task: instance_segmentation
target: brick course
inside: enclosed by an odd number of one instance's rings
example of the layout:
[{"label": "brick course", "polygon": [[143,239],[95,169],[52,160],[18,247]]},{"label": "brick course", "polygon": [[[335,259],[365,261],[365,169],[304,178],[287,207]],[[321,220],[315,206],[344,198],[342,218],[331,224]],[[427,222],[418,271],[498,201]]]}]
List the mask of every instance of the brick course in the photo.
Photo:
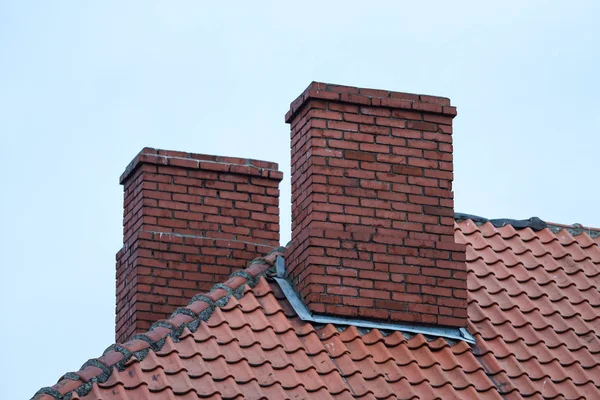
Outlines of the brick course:
[{"label": "brick course", "polygon": [[292,213],[292,244],[287,257],[287,272],[311,312],[397,321],[460,326],[466,326],[466,279],[465,246],[454,241],[452,174],[452,120],[457,111],[447,98],[331,85],[313,82],[291,105],[285,121],[291,125]]},{"label": "brick course", "polygon": [[145,148],[133,160],[119,180],[124,186],[124,245],[117,255],[116,341],[122,343],[136,333],[146,331],[153,322],[167,317],[175,308],[185,305],[190,298],[199,292],[208,291],[215,283],[225,281],[234,270],[245,267],[252,259],[263,256],[279,244],[279,183],[283,177],[276,164],[263,161],[185,153]]}]

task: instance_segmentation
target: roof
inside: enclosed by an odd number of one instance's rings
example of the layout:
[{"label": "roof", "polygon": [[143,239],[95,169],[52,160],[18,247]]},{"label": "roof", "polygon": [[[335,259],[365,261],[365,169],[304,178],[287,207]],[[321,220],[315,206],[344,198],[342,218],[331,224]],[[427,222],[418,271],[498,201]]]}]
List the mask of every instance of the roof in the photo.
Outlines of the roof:
[{"label": "roof", "polygon": [[600,329],[600,236],[595,232],[581,232],[575,237],[569,231],[578,230],[578,226],[558,230],[554,225],[535,232],[529,228],[517,230],[511,224],[498,228],[488,222],[479,226],[469,219],[457,225],[455,235],[458,241],[467,243],[469,331],[476,337],[477,343],[474,352],[490,377],[504,394],[550,398],[600,398],[600,344],[598,336]]},{"label": "roof", "polygon": [[600,231],[578,226],[551,225],[536,231],[529,227],[517,229],[511,224],[465,219],[454,225],[457,241],[467,243],[469,332],[477,339],[475,344],[429,336],[331,325],[316,325],[300,320],[273,279],[275,257],[283,255],[285,248],[276,249],[265,258],[257,260],[206,295],[195,296],[187,307],[177,310],[169,321],[160,321],[145,335],[139,335],[127,344],[111,346],[101,358],[88,361],[77,373],[66,374],[54,387],[41,389],[35,399],[99,399],[168,398],[172,399],[223,398],[303,399],[352,398],[370,399],[533,398],[600,398],[600,306]]}]

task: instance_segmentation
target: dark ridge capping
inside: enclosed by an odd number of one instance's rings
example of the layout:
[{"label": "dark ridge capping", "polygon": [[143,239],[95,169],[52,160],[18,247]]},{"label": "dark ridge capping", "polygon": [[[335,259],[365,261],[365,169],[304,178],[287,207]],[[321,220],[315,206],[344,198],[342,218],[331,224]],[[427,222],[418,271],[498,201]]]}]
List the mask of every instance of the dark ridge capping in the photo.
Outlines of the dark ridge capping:
[{"label": "dark ridge capping", "polygon": [[593,239],[600,237],[600,229],[587,228],[578,223],[574,223],[572,226],[568,227],[557,225],[548,224],[548,228],[554,233],[557,233],[564,229],[568,232],[573,236],[577,236],[585,232]]},{"label": "dark ridge capping", "polygon": [[477,225],[482,225],[488,222],[497,227],[501,227],[507,225],[511,225],[516,229],[521,229],[530,228],[535,231],[538,231],[547,228],[555,234],[564,229],[573,236],[577,236],[583,233],[588,234],[592,239],[600,237],[600,229],[585,227],[578,223],[575,223],[570,226],[557,224],[547,223],[536,217],[532,217],[526,220],[502,219],[489,219],[479,216],[462,213],[454,213],[454,218],[456,221],[471,220]]},{"label": "dark ridge capping", "polygon": [[[159,352],[169,336],[175,342],[179,342],[183,330],[186,326],[192,333],[196,331],[202,321],[207,321],[217,307],[225,306],[233,296],[237,299],[242,298],[246,286],[253,288],[258,284],[259,279],[275,273],[275,267],[265,259],[275,253],[281,253],[286,249],[278,246],[265,257],[259,257],[250,262],[248,266],[260,263],[271,266],[253,277],[244,270],[239,270],[230,275],[230,278],[239,276],[248,279],[235,290],[222,283],[216,284],[208,293],[216,289],[222,289],[227,293],[216,301],[203,294],[195,295],[190,301],[188,305],[198,300],[204,301],[210,306],[197,315],[192,311],[183,307],[176,309],[171,315],[170,319],[179,314],[186,314],[194,317],[195,319],[178,327],[174,326],[167,320],[160,320],[154,323],[147,333],[156,327],[164,327],[170,330],[168,334],[155,341],[143,333],[135,335],[131,340],[141,340],[148,343],[149,347],[133,352],[119,344],[113,344],[104,351],[103,356],[110,351],[115,351],[123,354],[123,359],[113,365],[107,365],[97,359],[90,359],[81,367],[80,371],[90,365],[99,368],[102,372],[71,391],[63,394],[52,387],[43,387],[35,393],[32,399],[44,394],[48,395],[58,400],[71,400],[75,391],[79,397],[83,397],[89,394],[95,382],[103,383],[109,379],[114,368],[122,372],[125,368],[128,360],[135,356],[140,362],[147,356],[150,350]],[[76,373],[70,372],[60,377],[59,382],[65,379],[76,380],[82,380]]]},{"label": "dark ridge capping", "polygon": [[532,217],[525,220],[519,220],[502,218],[498,219],[489,219],[475,215],[460,213],[454,213],[454,220],[459,221],[470,219],[478,225],[482,225],[488,222],[492,224],[495,227],[499,228],[508,225],[512,225],[516,229],[521,229],[530,228],[535,231],[539,231],[548,227],[548,224],[537,217]]}]

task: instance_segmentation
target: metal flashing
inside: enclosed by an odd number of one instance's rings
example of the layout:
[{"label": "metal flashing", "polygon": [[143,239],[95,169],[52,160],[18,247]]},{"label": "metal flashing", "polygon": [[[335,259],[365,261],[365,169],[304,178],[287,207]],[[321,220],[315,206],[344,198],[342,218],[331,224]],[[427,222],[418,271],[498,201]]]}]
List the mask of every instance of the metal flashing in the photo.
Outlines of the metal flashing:
[{"label": "metal flashing", "polygon": [[283,257],[279,256],[276,259],[275,266],[276,264],[276,276],[282,278],[286,277],[285,276],[285,263]]},{"label": "metal flashing", "polygon": [[276,281],[294,310],[301,320],[321,324],[328,324],[352,326],[359,328],[365,328],[404,332],[429,336],[464,341],[470,344],[475,344],[475,339],[465,328],[435,327],[413,324],[385,323],[367,320],[345,318],[322,315],[314,315],[308,310],[292,286],[286,279],[279,277],[274,277]]}]

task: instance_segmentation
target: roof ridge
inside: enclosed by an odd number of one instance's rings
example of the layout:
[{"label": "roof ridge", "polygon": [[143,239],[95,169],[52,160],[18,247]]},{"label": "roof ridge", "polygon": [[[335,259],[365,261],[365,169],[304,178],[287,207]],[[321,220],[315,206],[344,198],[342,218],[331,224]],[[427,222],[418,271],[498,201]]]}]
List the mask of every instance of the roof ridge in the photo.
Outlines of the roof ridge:
[{"label": "roof ridge", "polygon": [[498,228],[506,225],[510,225],[517,229],[521,229],[530,228],[536,231],[542,230],[546,228],[550,229],[554,234],[564,229],[566,229],[571,235],[576,236],[584,232],[593,238],[600,236],[600,228],[597,228],[585,226],[579,223],[567,224],[548,222],[534,216],[527,219],[521,219],[521,220],[505,218],[489,219],[481,216],[463,213],[455,212],[454,217],[455,221],[471,220],[477,225],[482,225],[488,222]]},{"label": "roof ridge", "polygon": [[594,238],[600,236],[600,228],[584,226],[581,223],[565,224],[551,222],[547,222],[548,227],[553,233],[557,233],[564,229],[568,231],[572,236],[577,236],[583,233],[587,233],[591,238]]},{"label": "roof ridge", "polygon": [[168,319],[156,321],[147,332],[134,335],[130,340],[123,344],[115,343],[108,347],[100,358],[93,358],[84,363],[78,372],[69,372],[62,376],[56,384],[51,387],[44,387],[37,391],[33,398],[40,398],[45,395],[58,400],[71,400],[74,391],[80,396],[85,396],[90,392],[95,382],[105,383],[110,377],[115,367],[120,371],[124,370],[127,362],[134,356],[141,361],[152,351],[157,351],[162,348],[168,336],[176,343],[186,327],[193,332],[197,329],[201,322],[209,319],[216,308],[225,306],[233,295],[237,300],[243,296],[247,284],[251,289],[256,286],[260,278],[272,272],[277,257],[285,255],[286,247],[276,247],[264,257],[258,257],[251,261],[245,269],[238,270],[231,274],[227,281],[215,284],[207,294],[201,293],[192,297],[187,306],[178,308],[174,311]]}]

